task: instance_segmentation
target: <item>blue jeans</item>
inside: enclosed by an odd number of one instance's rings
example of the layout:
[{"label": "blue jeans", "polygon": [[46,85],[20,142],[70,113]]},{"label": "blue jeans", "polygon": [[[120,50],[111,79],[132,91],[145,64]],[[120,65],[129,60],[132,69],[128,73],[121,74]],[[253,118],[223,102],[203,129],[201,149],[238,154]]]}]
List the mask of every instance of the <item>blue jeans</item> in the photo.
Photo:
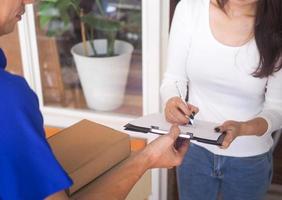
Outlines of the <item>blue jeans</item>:
[{"label": "blue jeans", "polygon": [[216,155],[201,147],[191,143],[188,153],[187,153],[181,166],[177,168],[177,173],[179,196],[180,200],[214,200],[218,199],[229,200],[259,200],[263,199],[271,182],[272,174],[272,152],[270,151],[264,154],[251,157],[240,158]]}]

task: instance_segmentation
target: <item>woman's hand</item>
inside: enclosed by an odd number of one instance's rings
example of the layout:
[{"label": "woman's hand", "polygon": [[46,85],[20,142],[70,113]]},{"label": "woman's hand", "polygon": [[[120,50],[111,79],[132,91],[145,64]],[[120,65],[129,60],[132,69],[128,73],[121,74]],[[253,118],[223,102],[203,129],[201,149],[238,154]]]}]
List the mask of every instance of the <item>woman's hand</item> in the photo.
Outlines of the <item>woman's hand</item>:
[{"label": "woman's hand", "polygon": [[196,107],[190,104],[186,104],[180,97],[171,97],[167,102],[165,108],[165,117],[167,121],[173,124],[184,125],[188,123],[189,123],[189,116],[191,116],[194,111],[195,114],[199,112],[199,109]]},{"label": "woman's hand", "polygon": [[230,120],[225,122],[220,126],[215,128],[216,133],[217,132],[220,132],[226,135],[225,136],[225,137],[222,144],[221,148],[225,149],[229,147],[232,142],[233,142],[235,138],[241,135],[242,133],[243,122],[239,122]]}]

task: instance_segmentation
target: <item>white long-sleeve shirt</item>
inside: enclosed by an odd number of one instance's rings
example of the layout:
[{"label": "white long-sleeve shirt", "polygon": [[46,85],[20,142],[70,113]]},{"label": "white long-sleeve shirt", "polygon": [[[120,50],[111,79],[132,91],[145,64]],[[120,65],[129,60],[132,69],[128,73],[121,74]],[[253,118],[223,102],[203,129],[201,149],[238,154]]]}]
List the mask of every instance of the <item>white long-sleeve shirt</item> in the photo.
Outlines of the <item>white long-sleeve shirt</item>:
[{"label": "white long-sleeve shirt", "polygon": [[216,146],[195,142],[199,145],[218,155],[222,155],[238,157],[242,157],[258,155],[266,152],[272,147],[273,143],[271,135],[272,132],[282,127],[282,69],[267,78],[256,78],[251,75],[258,67],[259,59],[259,53],[254,39],[239,47],[233,47],[225,45],[216,40],[211,31],[209,21],[209,10],[210,0],[181,0],[177,6],[172,24],[169,43],[167,68],[161,88],[161,96],[164,104],[172,97],[179,96],[175,82],[178,81],[189,82],[189,103],[199,107],[200,111],[196,116],[197,119],[215,122],[221,124],[227,120],[245,121],[258,117],[264,118],[268,124],[268,131],[262,136],[239,136],[232,142],[229,148],[225,150],[221,149]]}]

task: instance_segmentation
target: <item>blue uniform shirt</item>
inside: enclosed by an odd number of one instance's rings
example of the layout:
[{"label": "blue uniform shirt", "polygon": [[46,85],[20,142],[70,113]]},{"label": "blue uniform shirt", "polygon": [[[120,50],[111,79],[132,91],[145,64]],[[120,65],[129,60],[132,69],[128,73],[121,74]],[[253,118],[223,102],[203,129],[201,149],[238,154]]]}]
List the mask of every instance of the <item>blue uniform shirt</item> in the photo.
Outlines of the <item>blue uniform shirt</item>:
[{"label": "blue uniform shirt", "polygon": [[45,138],[42,115],[39,109],[39,105],[37,97],[22,77],[11,74],[5,70],[6,64],[6,58],[1,48],[0,51],[0,137],[0,200],[41,200],[52,194],[71,186],[72,182],[55,158]]}]

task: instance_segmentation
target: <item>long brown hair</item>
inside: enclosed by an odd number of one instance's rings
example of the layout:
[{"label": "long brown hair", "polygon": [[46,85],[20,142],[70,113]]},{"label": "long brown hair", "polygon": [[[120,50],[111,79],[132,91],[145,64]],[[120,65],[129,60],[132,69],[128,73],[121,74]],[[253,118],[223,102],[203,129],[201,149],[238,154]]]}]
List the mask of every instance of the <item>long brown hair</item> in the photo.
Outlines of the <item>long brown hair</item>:
[{"label": "long brown hair", "polygon": [[[259,78],[267,77],[278,71],[282,68],[282,0],[258,0],[255,21],[254,35],[260,56],[259,65],[256,71],[251,74],[255,77],[261,77]],[[220,8],[224,11],[224,7],[228,0],[216,0]]]}]

